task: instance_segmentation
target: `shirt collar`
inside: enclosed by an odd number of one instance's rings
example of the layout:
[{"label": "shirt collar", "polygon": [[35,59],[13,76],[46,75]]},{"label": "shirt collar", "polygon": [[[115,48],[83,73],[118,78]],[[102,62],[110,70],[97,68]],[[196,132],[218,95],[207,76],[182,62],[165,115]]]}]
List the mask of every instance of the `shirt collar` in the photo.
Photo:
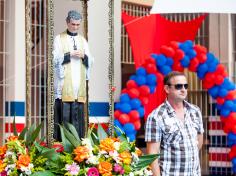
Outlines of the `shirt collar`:
[{"label": "shirt collar", "polygon": [[[167,105],[167,110],[169,114],[176,112],[175,111],[171,105],[170,104],[168,100],[166,98],[165,103],[166,107]],[[192,105],[185,100],[183,101],[184,107],[184,108],[189,109],[193,108]]]},{"label": "shirt collar", "polygon": [[74,33],[70,32],[67,28],[67,34],[70,36],[77,36],[78,33]]}]

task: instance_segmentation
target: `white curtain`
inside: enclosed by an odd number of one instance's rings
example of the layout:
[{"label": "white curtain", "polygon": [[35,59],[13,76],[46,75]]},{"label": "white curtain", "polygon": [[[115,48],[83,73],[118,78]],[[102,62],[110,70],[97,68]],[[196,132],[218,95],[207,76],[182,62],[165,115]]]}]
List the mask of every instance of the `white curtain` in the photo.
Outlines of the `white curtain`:
[{"label": "white curtain", "polygon": [[153,6],[151,10],[151,14],[170,13],[199,13],[203,12],[212,13],[236,13],[236,0],[155,0]]}]

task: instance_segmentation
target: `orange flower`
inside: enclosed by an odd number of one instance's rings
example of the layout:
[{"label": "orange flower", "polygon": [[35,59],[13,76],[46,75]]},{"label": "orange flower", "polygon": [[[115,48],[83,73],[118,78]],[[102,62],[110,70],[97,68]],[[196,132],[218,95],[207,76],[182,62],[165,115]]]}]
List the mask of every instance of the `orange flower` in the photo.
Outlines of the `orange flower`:
[{"label": "orange flower", "polygon": [[135,148],[135,153],[139,156],[143,155],[142,154],[142,151],[138,148]]},{"label": "orange flower", "polygon": [[30,163],[30,156],[26,154],[27,155],[22,155],[24,154],[20,155],[16,164],[17,164],[17,168],[20,169],[22,167],[27,167]]},{"label": "orange flower", "polygon": [[2,160],[0,160],[0,174],[3,170],[4,171],[5,168],[7,164],[5,162],[4,164]]},{"label": "orange flower", "polygon": [[77,156],[73,159],[79,162],[83,162],[84,160],[89,158],[89,149],[86,147],[82,146],[78,146],[75,150],[74,148],[74,154]]},{"label": "orange flower", "polygon": [[126,164],[130,164],[131,163],[131,159],[132,157],[130,153],[131,152],[125,151],[121,153],[120,152],[119,156],[125,165]]},{"label": "orange flower", "polygon": [[18,136],[9,136],[7,139],[7,141],[14,141],[18,140]]},{"label": "orange flower", "polygon": [[5,145],[3,146],[1,146],[0,149],[0,158],[3,158],[6,152],[7,148],[7,146]]},{"label": "orange flower", "polygon": [[112,175],[111,171],[112,173],[112,164],[106,161],[102,161],[104,162],[100,162],[98,166],[99,173],[105,176],[111,176]]},{"label": "orange flower", "polygon": [[113,151],[114,151],[115,147],[114,149],[114,144],[115,140],[112,138],[108,138],[101,140],[100,145],[100,149],[108,152]]}]

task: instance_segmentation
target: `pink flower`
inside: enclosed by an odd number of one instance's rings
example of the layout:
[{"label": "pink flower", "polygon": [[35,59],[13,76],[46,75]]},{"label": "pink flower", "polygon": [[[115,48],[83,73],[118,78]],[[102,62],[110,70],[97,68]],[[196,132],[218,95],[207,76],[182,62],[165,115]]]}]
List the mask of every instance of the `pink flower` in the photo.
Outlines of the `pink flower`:
[{"label": "pink flower", "polygon": [[79,173],[80,167],[75,163],[70,164],[72,165],[66,164],[66,169],[64,170],[66,170],[70,173],[68,174],[74,175],[78,175]]},{"label": "pink flower", "polygon": [[114,168],[112,169],[116,172],[119,172],[123,169],[121,165],[120,167],[120,165],[116,163],[115,165],[114,163]]},{"label": "pink flower", "polygon": [[120,174],[123,175],[125,171],[123,168],[120,170]]},{"label": "pink flower", "polygon": [[0,176],[7,176],[7,172],[6,171],[2,171],[0,174]]},{"label": "pink flower", "polygon": [[95,167],[91,167],[88,171],[87,176],[99,176],[99,173],[97,168]]}]

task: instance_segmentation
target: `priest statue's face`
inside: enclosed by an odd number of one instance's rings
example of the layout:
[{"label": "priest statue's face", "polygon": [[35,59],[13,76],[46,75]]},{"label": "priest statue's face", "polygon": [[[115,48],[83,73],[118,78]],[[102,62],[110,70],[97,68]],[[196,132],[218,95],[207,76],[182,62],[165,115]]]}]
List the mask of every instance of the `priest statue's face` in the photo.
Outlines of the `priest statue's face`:
[{"label": "priest statue's face", "polygon": [[81,21],[82,20],[78,20],[70,19],[69,22],[67,22],[68,31],[72,33],[77,33],[78,32]]}]

